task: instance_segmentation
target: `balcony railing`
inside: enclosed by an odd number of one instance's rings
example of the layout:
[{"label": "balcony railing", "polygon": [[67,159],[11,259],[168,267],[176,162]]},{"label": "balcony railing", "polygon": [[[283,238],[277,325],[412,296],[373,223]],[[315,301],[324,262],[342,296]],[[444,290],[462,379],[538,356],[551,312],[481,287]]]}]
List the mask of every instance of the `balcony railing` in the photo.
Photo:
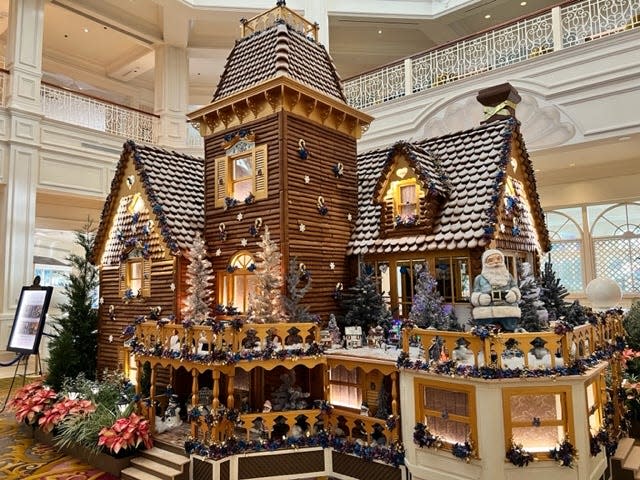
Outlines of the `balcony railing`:
[{"label": "balcony railing", "polygon": [[150,143],[155,143],[157,139],[155,132],[158,117],[148,113],[107,102],[96,98],[43,83],[41,87],[41,93],[42,111],[45,117],[111,134],[141,142]]},{"label": "balcony railing", "polygon": [[453,81],[510,65],[566,48],[571,47],[612,34],[640,27],[640,2],[636,0],[585,0],[580,2],[568,4],[535,14],[503,27],[425,52],[344,81],[343,86],[347,101],[352,107],[361,109],[442,85]]}]

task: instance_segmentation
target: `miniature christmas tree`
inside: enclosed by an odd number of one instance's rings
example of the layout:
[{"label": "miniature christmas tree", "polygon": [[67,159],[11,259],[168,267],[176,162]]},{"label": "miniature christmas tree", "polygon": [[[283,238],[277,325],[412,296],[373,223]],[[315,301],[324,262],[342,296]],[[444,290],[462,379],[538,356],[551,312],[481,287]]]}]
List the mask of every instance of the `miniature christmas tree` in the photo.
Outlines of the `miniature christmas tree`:
[{"label": "miniature christmas tree", "polygon": [[211,291],[209,288],[209,283],[214,277],[211,262],[207,259],[206,246],[204,241],[201,237],[199,232],[197,232],[190,250],[187,254],[187,258],[190,262],[187,271],[187,277],[186,282],[188,286],[187,292],[188,296],[182,309],[182,314],[184,319],[191,320],[197,323],[203,323],[209,315],[209,305],[211,301]]},{"label": "miniature christmas tree", "polygon": [[521,299],[519,303],[521,311],[520,321],[518,326],[525,329],[528,332],[539,332],[547,329],[548,325],[548,313],[544,308],[544,304],[540,299],[540,288],[533,274],[530,264],[525,262],[518,265],[519,276],[521,280],[519,287],[521,294]]},{"label": "miniature christmas tree", "polygon": [[576,326],[583,325],[589,321],[589,317],[585,308],[585,307],[580,304],[578,300],[576,300],[571,304],[570,304],[566,311],[566,314],[564,318],[564,321],[571,325]]},{"label": "miniature christmas tree", "polygon": [[69,282],[64,288],[67,301],[59,307],[63,315],[57,318],[54,327],[56,335],[49,344],[49,356],[47,382],[54,390],[59,391],[65,377],[72,378],[84,373],[85,377],[92,380],[96,378],[97,340],[98,311],[93,308],[95,291],[99,283],[98,269],[90,263],[89,259],[94,246],[95,232],[91,229],[91,225],[87,224],[82,230],[76,232],[76,244],[82,248],[83,255],[72,254],[67,258],[74,270],[68,277]]},{"label": "miniature christmas tree", "polygon": [[304,296],[311,287],[311,274],[298,264],[296,257],[292,257],[289,262],[287,277],[287,294],[283,299],[283,305],[287,315],[292,322],[307,322],[311,321],[311,315],[309,314],[308,307],[300,304]]},{"label": "miniature christmas tree", "polygon": [[346,313],[344,321],[345,326],[358,326],[362,327],[363,332],[368,332],[370,328],[384,323],[390,321],[391,317],[391,313],[377,289],[374,283],[371,268],[363,265],[360,276],[356,279],[356,285],[350,289],[351,293],[347,295],[343,303]]},{"label": "miniature christmas tree", "polygon": [[550,259],[546,262],[543,274],[540,280],[541,292],[540,298],[548,312],[550,321],[559,319],[566,314],[567,307],[564,298],[568,295],[568,291],[561,283],[560,279],[557,279]]},{"label": "miniature christmas tree", "polygon": [[435,279],[429,272],[427,268],[423,268],[419,271],[417,282],[415,286],[415,293],[411,310],[408,318],[409,322],[421,328],[434,328],[438,330],[460,330],[456,317],[451,308],[447,308],[443,303],[443,297],[436,291],[437,283]]},{"label": "miniature christmas tree", "polygon": [[256,323],[274,323],[286,321],[282,305],[282,295],[281,254],[276,243],[271,240],[268,227],[265,227],[264,233],[261,237],[262,241],[257,244],[262,250],[256,253],[257,259],[255,273],[255,287],[249,301],[249,320]]}]

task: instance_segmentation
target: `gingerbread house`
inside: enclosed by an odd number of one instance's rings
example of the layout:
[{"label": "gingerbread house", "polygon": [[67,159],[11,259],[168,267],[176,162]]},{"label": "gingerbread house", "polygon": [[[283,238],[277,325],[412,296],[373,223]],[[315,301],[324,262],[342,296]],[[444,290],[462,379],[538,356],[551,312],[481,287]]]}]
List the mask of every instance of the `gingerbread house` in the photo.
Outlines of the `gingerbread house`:
[{"label": "gingerbread house", "polygon": [[417,268],[426,264],[437,281],[438,290],[446,302],[463,308],[468,305],[473,277],[481,272],[481,253],[488,248],[500,248],[504,253],[510,270],[517,279],[517,261],[525,261],[537,266],[539,256],[550,249],[549,238],[536,189],[534,173],[514,112],[520,97],[510,84],[504,84],[479,92],[478,99],[491,114],[483,124],[475,128],[443,136],[410,142],[400,141],[388,147],[360,154],[358,158],[358,213],[347,253],[370,265],[382,290],[388,293],[392,310],[400,317],[406,317],[410,311]]}]

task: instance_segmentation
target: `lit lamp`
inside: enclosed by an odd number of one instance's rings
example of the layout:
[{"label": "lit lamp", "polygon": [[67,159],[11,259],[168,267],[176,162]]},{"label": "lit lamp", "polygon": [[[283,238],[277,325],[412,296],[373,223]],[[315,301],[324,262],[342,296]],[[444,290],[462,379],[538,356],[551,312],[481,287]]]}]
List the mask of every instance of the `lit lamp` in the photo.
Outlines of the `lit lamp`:
[{"label": "lit lamp", "polygon": [[126,411],[129,406],[129,401],[126,396],[125,397],[123,393],[119,398],[117,405],[118,410],[122,415]]}]

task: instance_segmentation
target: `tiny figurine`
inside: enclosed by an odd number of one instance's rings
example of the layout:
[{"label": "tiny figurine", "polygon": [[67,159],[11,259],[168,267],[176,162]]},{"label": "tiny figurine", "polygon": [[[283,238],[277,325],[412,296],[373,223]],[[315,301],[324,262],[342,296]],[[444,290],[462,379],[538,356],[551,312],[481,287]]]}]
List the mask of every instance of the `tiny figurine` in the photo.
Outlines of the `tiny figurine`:
[{"label": "tiny figurine", "polygon": [[262,412],[265,413],[270,413],[272,410],[272,405],[270,400],[266,400],[263,405],[263,409]]},{"label": "tiny figurine", "polygon": [[518,305],[521,295],[519,288],[505,264],[504,255],[499,250],[491,249],[484,252],[482,256],[482,273],[475,277],[471,302],[474,307],[472,314],[475,324],[484,325],[494,324],[499,325],[506,331],[515,331],[521,315]]},{"label": "tiny figurine", "polygon": [[170,352],[180,352],[181,347],[179,334],[177,329],[174,329],[172,334],[169,340],[169,348]]}]

